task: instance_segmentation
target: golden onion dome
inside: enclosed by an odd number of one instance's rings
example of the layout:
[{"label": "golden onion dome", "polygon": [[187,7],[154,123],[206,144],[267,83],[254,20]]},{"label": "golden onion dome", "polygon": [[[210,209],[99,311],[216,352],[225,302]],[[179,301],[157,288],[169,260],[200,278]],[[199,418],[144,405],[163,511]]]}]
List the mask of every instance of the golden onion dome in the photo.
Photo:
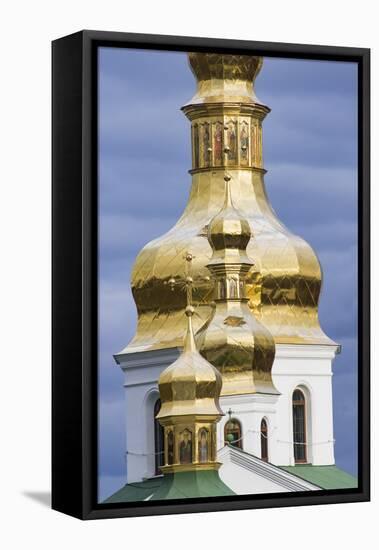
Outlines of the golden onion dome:
[{"label": "golden onion dome", "polygon": [[212,262],[216,259],[223,258],[227,249],[229,254],[233,254],[234,261],[249,263],[251,265],[250,261],[246,255],[246,249],[251,237],[251,230],[248,221],[237,211],[232,202],[230,186],[229,182],[231,177],[225,175],[226,189],[224,203],[220,212],[213,217],[208,228],[208,240],[213,250]]},{"label": "golden onion dome", "polygon": [[273,336],[276,343],[305,344],[335,344],[322,332],[318,317],[318,306],[322,276],[320,265],[315,252],[303,239],[291,233],[278,219],[269,202],[265,187],[262,148],[262,122],[269,109],[258,102],[254,92],[254,80],[263,61],[257,57],[195,53],[189,55],[191,67],[197,79],[197,91],[193,99],[183,109],[191,124],[192,162],[192,185],[188,202],[182,215],[173,228],[144,247],[136,259],[132,273],[132,290],[138,313],[138,324],[135,336],[121,354],[166,348],[181,347],[186,329],[186,300],[184,294],[170,291],[169,280],[185,281],[186,274],[183,264],[183,256],[188,249],[193,253],[193,275],[203,281],[194,288],[193,301],[197,314],[193,321],[195,332],[207,321],[212,313],[213,282],[209,281],[207,267],[212,255],[212,248],[207,238],[209,223],[223,206],[225,184],[223,178],[226,170],[232,178],[231,195],[235,208],[242,212],[254,237],[248,243],[246,254],[255,263],[245,279],[248,304],[256,320],[266,327]]},{"label": "golden onion dome", "polygon": [[187,328],[183,350],[178,359],[161,373],[159,380],[159,388],[161,403],[161,408],[157,418],[188,415],[223,415],[219,403],[219,398],[222,386],[222,379],[220,373],[207,360],[203,358],[197,350],[193,335],[192,318],[194,311],[193,306],[187,306],[185,312],[187,319]]},{"label": "golden onion dome", "polygon": [[255,319],[246,303],[239,304],[235,302],[226,301],[217,304],[213,315],[208,323],[196,333],[196,341],[202,355],[221,372],[223,382],[222,395],[227,395],[261,393],[274,395],[278,393],[272,379],[272,367],[275,356],[275,344],[271,335],[265,327]]}]

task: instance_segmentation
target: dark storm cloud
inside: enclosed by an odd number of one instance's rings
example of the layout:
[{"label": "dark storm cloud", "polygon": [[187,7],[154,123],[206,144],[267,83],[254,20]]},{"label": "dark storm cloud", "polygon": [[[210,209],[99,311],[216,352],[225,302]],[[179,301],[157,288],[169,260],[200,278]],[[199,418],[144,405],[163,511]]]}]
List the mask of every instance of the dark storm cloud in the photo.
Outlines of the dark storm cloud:
[{"label": "dark storm cloud", "polygon": [[[115,490],[125,470],[124,404],[123,375],[113,361],[113,354],[120,351],[135,334],[136,311],[129,284],[135,256],[145,244],[171,228],[184,209],[190,188],[190,140],[189,123],[179,109],[194,95],[195,83],[183,53],[134,51],[108,48],[102,50],[100,57],[100,113],[99,170],[100,177],[99,274],[100,332],[99,336],[100,470],[103,496]],[[353,64],[277,59],[266,59],[256,84],[257,96],[273,109],[264,122],[264,146],[267,192],[275,211],[288,228],[311,244],[321,261],[324,277],[320,308],[320,321],[325,332],[343,347],[334,364],[333,397],[337,464],[354,474],[356,467],[356,389],[357,303],[354,291],[357,282],[356,231],[356,69]]]}]

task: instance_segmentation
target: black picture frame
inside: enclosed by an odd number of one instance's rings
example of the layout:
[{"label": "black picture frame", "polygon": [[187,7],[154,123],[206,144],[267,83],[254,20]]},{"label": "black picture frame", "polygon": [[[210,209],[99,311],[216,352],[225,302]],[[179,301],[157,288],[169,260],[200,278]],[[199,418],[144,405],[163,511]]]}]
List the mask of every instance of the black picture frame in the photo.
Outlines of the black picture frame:
[{"label": "black picture frame", "polygon": [[[366,501],[370,499],[370,215],[370,49],[308,45],[93,31],[85,30],[52,42],[52,126],[53,236],[52,345],[52,508],[81,519],[114,518],[119,517],[306,505]],[[358,211],[359,248],[358,365],[358,471],[359,485],[357,489],[324,490],[313,492],[243,496],[125,504],[97,504],[97,194],[97,53],[100,46],[185,51],[213,51],[304,59],[351,61],[358,63],[358,129],[358,182],[359,188]]]}]

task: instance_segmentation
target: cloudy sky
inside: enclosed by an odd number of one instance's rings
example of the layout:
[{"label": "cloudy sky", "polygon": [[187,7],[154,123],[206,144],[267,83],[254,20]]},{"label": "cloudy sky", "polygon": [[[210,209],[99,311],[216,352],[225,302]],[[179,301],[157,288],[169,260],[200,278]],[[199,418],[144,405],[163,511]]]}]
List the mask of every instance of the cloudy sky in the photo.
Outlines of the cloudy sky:
[{"label": "cloudy sky", "polygon": [[[101,48],[99,59],[99,324],[99,495],[101,500],[125,484],[125,442],[123,377],[112,356],[126,345],[135,333],[136,312],[130,289],[130,274],[135,257],[144,244],[166,232],[178,219],[187,201],[190,185],[190,124],[179,109],[194,95],[195,83],[184,53]],[[357,300],[357,66],[351,63],[266,58],[256,84],[257,96],[273,110],[264,121],[264,155],[268,196],[279,218],[294,232],[307,240],[317,252],[323,268],[323,287],[319,311],[322,328],[331,338],[342,345],[342,353],[334,362],[333,392],[334,402],[335,453],[337,465],[352,474],[356,474]]]}]

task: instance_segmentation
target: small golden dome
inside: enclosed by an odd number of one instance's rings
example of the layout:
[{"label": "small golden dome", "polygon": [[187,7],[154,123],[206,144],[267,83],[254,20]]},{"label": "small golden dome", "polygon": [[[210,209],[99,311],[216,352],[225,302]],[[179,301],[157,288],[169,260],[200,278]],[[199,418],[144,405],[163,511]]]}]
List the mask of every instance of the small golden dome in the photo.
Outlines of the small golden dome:
[{"label": "small golden dome", "polygon": [[194,310],[193,306],[187,306],[185,311],[187,318],[187,330],[182,353],[177,360],[163,371],[159,378],[159,389],[162,406],[157,417],[159,419],[169,416],[198,415],[223,415],[219,403],[219,398],[222,386],[222,378],[219,372],[207,360],[203,358],[197,350],[193,335],[192,320]]},{"label": "small golden dome", "polygon": [[204,357],[221,372],[223,381],[222,395],[246,394],[257,393],[278,394],[272,379],[272,367],[275,356],[275,346],[272,336],[264,326],[255,319],[245,302],[219,302],[215,309],[212,319],[197,333],[196,338],[200,351]]},{"label": "small golden dome", "polygon": [[248,258],[246,254],[246,249],[251,237],[251,230],[248,222],[237,210],[232,203],[230,184],[230,176],[225,175],[224,180],[226,184],[226,190],[224,203],[220,212],[211,220],[208,230],[208,239],[214,252],[211,264],[216,256],[219,260],[218,252],[222,252],[226,249],[234,249],[240,251],[240,261],[250,265],[251,267],[252,263]]}]

